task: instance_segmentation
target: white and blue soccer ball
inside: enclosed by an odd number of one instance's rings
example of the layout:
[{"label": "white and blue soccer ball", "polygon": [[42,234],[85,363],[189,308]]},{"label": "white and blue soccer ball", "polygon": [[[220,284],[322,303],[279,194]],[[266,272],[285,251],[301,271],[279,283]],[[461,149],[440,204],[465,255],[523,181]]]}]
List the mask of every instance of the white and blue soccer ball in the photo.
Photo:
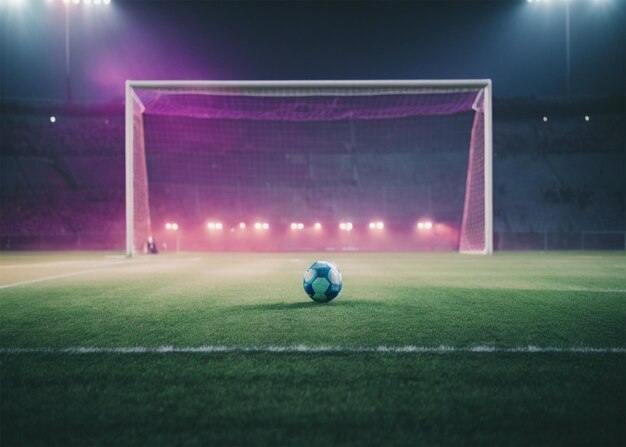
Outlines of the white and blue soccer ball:
[{"label": "white and blue soccer ball", "polygon": [[328,302],[334,299],[340,294],[342,287],[342,276],[340,271],[336,265],[327,261],[316,261],[305,271],[303,285],[305,291],[310,298],[318,302]]}]

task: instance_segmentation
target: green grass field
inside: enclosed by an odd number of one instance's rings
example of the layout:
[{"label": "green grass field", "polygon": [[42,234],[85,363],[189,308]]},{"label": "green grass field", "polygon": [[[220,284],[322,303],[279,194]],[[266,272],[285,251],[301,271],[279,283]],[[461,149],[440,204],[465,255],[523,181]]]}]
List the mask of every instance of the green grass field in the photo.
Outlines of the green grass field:
[{"label": "green grass field", "polygon": [[[0,254],[0,445],[556,445],[626,445],[626,256],[622,253],[585,253],[501,253],[488,257],[453,254],[304,254],[199,254],[161,255],[130,260],[104,253]],[[344,290],[337,300],[325,305],[312,302],[302,291],[302,274],[313,259],[336,261],[344,275]]]}]

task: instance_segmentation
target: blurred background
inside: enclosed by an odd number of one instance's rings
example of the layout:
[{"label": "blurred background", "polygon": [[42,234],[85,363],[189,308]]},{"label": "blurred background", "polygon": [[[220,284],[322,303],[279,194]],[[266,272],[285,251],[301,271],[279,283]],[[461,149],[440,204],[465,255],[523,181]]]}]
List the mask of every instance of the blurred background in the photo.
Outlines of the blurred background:
[{"label": "blurred background", "polygon": [[[621,0],[381,1],[293,2],[92,0],[0,0],[0,160],[1,166],[0,249],[124,249],[124,82],[128,79],[232,80],[399,79],[492,79],[494,87],[494,224],[496,249],[624,249],[626,245],[626,2]],[[379,200],[380,208],[364,207],[349,216],[354,228],[349,240],[344,240],[339,225],[347,217],[331,210],[344,209],[350,187],[342,170],[328,171],[328,165],[341,165],[342,153],[306,160],[262,157],[253,165],[262,167],[249,174],[249,157],[212,166],[233,180],[247,174],[253,188],[291,183],[299,165],[324,174],[318,180],[337,191],[311,212],[294,215],[293,196],[270,198],[279,208],[263,215],[224,214],[209,193],[210,183],[194,190],[156,170],[149,183],[161,197],[152,210],[157,240],[163,249],[253,250],[395,249],[456,250],[468,153],[467,136],[472,120],[460,113],[443,124],[416,123],[441,137],[421,153],[419,167],[405,176],[412,193],[410,202],[397,191]],[[362,176],[375,179],[367,186],[393,184],[406,160],[399,156],[379,160],[366,150],[354,153]],[[370,225],[380,222],[399,236],[396,244],[373,238]],[[307,232],[294,236],[291,225],[300,223],[311,229],[316,222],[328,230],[323,239]],[[267,222],[271,237],[242,236],[242,222],[250,229]],[[408,209],[407,214],[392,222],[392,209]],[[271,203],[267,196],[256,203]]]}]

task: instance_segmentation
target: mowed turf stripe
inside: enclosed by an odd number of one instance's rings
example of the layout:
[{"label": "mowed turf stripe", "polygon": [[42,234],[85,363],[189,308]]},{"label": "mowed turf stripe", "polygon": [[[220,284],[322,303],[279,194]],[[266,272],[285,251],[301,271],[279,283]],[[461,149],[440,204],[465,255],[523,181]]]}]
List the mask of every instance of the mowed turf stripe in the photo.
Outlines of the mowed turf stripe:
[{"label": "mowed turf stripe", "polygon": [[197,354],[244,353],[295,353],[310,354],[325,353],[350,354],[398,354],[425,353],[430,354],[479,353],[483,354],[496,353],[523,353],[527,354],[540,353],[595,354],[626,354],[626,348],[620,347],[594,347],[584,346],[562,347],[548,346],[542,347],[533,345],[514,347],[500,347],[483,345],[460,347],[442,345],[438,346],[417,346],[413,345],[397,346],[353,347],[331,346],[309,346],[305,345],[283,346],[262,346],[240,347],[219,346],[205,345],[207,346],[189,347],[161,346],[153,347],[84,347],[50,348],[45,347],[35,348],[0,348],[0,354],[161,354],[174,353]]}]

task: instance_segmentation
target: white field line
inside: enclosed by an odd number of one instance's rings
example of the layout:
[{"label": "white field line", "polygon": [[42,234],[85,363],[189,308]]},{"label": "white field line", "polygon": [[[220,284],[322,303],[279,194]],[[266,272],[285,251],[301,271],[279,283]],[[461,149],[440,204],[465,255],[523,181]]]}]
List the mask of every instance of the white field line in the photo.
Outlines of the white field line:
[{"label": "white field line", "polygon": [[2,285],[0,286],[0,290],[24,285],[28,285],[45,281],[57,279],[74,276],[80,275],[100,270],[100,268],[95,268],[97,269],[92,269],[55,275],[39,278],[24,281]]},{"label": "white field line", "polygon": [[68,266],[84,266],[87,264],[94,264],[98,265],[108,262],[101,260],[70,260],[68,261],[38,262],[32,263],[8,264],[0,265],[1,268],[13,268],[17,269],[30,268],[56,268]]},{"label": "white field line", "polygon": [[58,279],[80,275],[100,271],[105,268],[113,266],[128,265],[131,261],[110,261],[99,264],[97,267],[93,268],[60,274],[48,276],[2,285],[0,285],[0,290],[24,285],[28,285],[41,282]]},{"label": "white field line", "polygon": [[571,292],[581,292],[604,293],[626,293],[626,289],[616,288],[607,288],[603,289],[599,288],[559,288],[551,289],[547,288],[545,289],[533,289],[536,290],[554,291]]},{"label": "white field line", "polygon": [[533,345],[514,347],[500,347],[483,345],[460,347],[442,345],[438,346],[417,346],[413,345],[399,346],[354,347],[336,346],[310,346],[304,345],[282,346],[262,346],[240,347],[212,345],[194,347],[157,346],[153,347],[83,347],[49,348],[45,347],[33,348],[14,348],[8,347],[0,348],[0,354],[70,354],[74,355],[87,354],[167,354],[172,353],[195,354],[210,354],[233,353],[240,354],[253,353],[288,354],[292,353],[307,354],[371,354],[440,354],[473,353],[485,354],[500,353],[520,353],[524,354],[545,353],[568,354],[626,354],[626,348],[620,347],[555,347],[551,346],[543,347]]}]

